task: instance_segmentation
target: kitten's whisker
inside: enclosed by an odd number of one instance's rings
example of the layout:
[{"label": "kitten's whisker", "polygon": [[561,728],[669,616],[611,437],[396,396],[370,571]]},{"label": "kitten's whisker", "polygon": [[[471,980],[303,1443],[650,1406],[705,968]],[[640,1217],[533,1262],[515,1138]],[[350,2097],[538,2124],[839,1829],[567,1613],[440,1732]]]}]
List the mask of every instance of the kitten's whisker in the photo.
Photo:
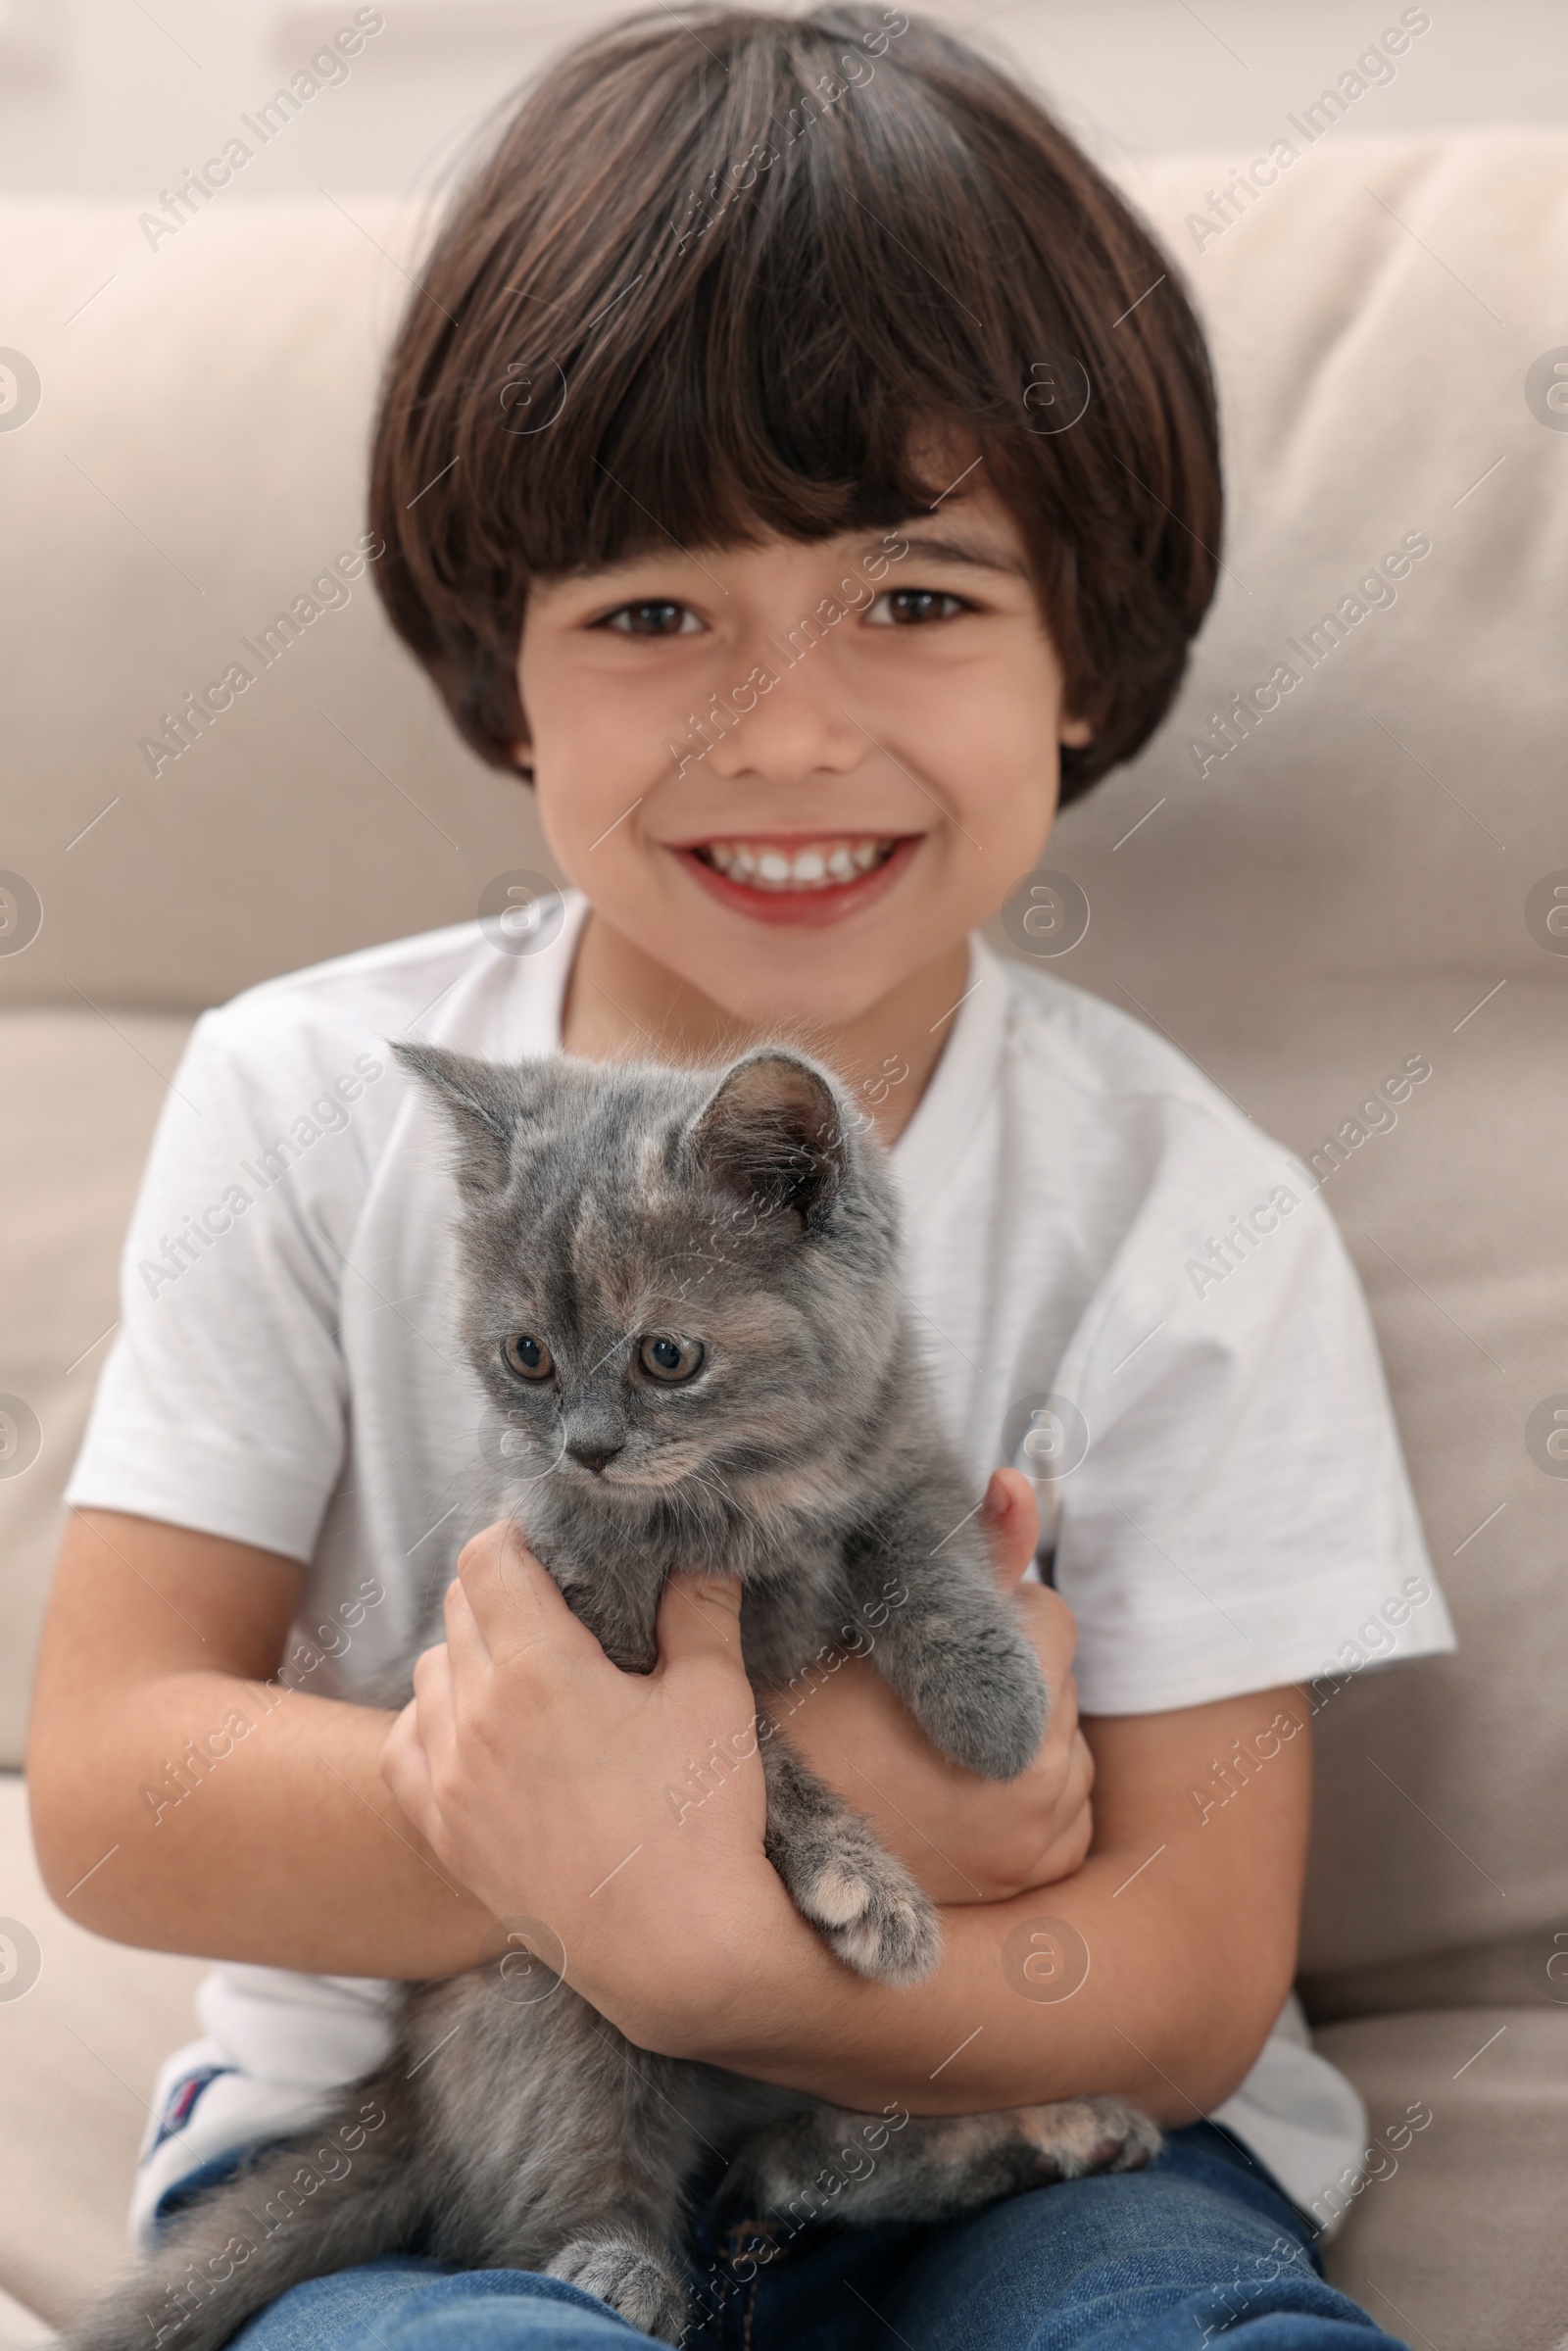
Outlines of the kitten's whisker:
[{"label": "kitten's whisker", "polygon": [[691,1482],[704,1494],[715,1496],[719,1504],[719,1514],[722,1520],[728,1510],[744,1518],[751,1515],[716,1472],[710,1473],[714,1483],[694,1470],[690,1475]]}]

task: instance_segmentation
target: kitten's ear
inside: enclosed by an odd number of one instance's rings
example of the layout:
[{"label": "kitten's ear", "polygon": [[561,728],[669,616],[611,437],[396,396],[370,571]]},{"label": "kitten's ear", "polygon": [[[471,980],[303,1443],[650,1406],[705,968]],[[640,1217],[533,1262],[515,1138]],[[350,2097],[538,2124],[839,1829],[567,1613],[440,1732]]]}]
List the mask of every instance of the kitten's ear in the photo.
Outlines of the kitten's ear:
[{"label": "kitten's ear", "polygon": [[836,1199],[846,1172],[846,1145],[838,1102],[830,1081],[814,1064],[792,1053],[764,1047],[731,1067],[688,1132],[688,1145],[697,1162],[719,1188],[766,1213],[788,1208],[798,1211],[808,1227],[818,1222]]},{"label": "kitten's ear", "polygon": [[437,1047],[392,1042],[390,1050],[401,1064],[446,1110],[461,1150],[455,1172],[462,1189],[481,1196],[503,1190],[510,1175],[513,1138],[519,1122],[534,1105],[535,1087],[529,1086],[527,1070],[490,1062]]}]

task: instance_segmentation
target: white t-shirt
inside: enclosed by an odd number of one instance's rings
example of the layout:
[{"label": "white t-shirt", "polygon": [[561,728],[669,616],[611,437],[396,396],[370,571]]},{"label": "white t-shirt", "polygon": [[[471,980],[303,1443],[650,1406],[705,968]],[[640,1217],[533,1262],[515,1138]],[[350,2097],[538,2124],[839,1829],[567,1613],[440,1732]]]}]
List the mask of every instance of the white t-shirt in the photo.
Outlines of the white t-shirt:
[{"label": "white t-shirt", "polygon": [[[1080,1704],[1087,1715],[1168,1710],[1453,1646],[1452,1628],[1426,1556],[1362,1295],[1311,1177],[1157,1035],[1094,996],[998,959],[974,940],[967,994],[926,1092],[892,1154],[906,1207],[907,1292],[934,1363],[941,1407],[981,1490],[992,1467],[1011,1458],[1037,1479],[1060,1590],[1078,1616]],[[453,1192],[437,1124],[386,1049],[405,1036],[498,1059],[559,1052],[564,988],[586,906],[571,897],[558,936],[531,955],[495,947],[477,922],[366,951],[254,989],[197,1022],[162,1116],[124,1248],[122,1318],[67,1494],[71,1504],[124,1510],[255,1544],[309,1563],[282,1681],[354,1699],[410,1639],[424,1589],[447,1580],[469,1526],[469,1482],[485,1409],[451,1323]],[[305,2124],[386,2049],[393,1986],[228,1964],[213,1972],[200,1998],[207,2037],[165,2065],[132,2210],[138,2229],[175,2180],[231,2148]],[[1366,2143],[1359,2097],[1310,2047],[1293,2002],[1249,2082],[1219,2114],[1307,2209]]]}]

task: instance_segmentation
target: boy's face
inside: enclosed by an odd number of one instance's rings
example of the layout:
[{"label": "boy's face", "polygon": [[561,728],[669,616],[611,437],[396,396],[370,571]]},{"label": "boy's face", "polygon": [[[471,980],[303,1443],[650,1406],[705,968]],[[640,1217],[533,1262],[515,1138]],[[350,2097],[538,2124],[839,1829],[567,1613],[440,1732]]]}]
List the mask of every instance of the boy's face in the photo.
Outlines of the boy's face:
[{"label": "boy's face", "polygon": [[605,571],[547,582],[531,593],[517,668],[542,822],[554,856],[606,922],[655,961],[752,1028],[811,1021],[835,1028],[859,1018],[990,916],[1038,858],[1055,809],[1059,744],[1086,742],[1088,730],[1064,711],[1060,667],[1038,610],[1014,518],[976,474],[896,531],[687,552],[673,543]]}]

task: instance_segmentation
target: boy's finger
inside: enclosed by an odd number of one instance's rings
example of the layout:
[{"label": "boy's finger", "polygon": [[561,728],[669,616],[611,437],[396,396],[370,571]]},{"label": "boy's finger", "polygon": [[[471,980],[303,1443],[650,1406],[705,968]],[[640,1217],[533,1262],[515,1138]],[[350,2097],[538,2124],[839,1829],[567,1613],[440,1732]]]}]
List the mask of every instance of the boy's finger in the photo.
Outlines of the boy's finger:
[{"label": "boy's finger", "polygon": [[1069,1673],[1059,1685],[1052,1685],[1052,1712],[1048,1735],[1059,1745],[1065,1742],[1077,1743],[1083,1737],[1079,1724],[1078,1690],[1075,1677]]},{"label": "boy's finger", "polygon": [[1039,1534],[1038,1500],[1030,1481],[1018,1470],[1004,1467],[994,1472],[989,1482],[981,1512],[981,1522],[990,1536],[995,1575],[1001,1590],[1010,1592],[1017,1587],[1037,1549]]},{"label": "boy's finger", "polygon": [[461,1573],[449,1585],[444,1598],[443,1611],[448,1645],[455,1669],[466,1677],[492,1664],[491,1651],[481,1629],[467,1589]]},{"label": "boy's finger", "polygon": [[1045,1680],[1054,1689],[1068,1678],[1076,1652],[1078,1630],[1074,1613],[1061,1595],[1049,1587],[1022,1586],[1017,1594],[1021,1628],[1035,1648]]},{"label": "boy's finger", "polygon": [[602,1655],[592,1636],[568,1607],[558,1586],[527,1546],[514,1521],[500,1521],[466,1545],[459,1562],[459,1578],[477,1629],[491,1657],[499,1663],[547,1642],[567,1647],[587,1646]]},{"label": "boy's finger", "polygon": [[668,1579],[661,1602],[656,1626],[661,1664],[666,1667],[708,1658],[731,1663],[737,1672],[743,1671],[740,1627],[741,1585],[738,1577],[706,1573],[682,1573]]},{"label": "boy's finger", "polygon": [[394,1723],[383,1745],[379,1761],[380,1776],[404,1813],[420,1833],[429,1837],[429,1825],[436,1812],[428,1755],[422,1741],[416,1719],[416,1701],[411,1701]]},{"label": "boy's finger", "polygon": [[414,1708],[416,1735],[430,1768],[451,1762],[457,1743],[457,1714],[451,1656],[448,1644],[443,1643],[422,1652],[416,1665]]}]

